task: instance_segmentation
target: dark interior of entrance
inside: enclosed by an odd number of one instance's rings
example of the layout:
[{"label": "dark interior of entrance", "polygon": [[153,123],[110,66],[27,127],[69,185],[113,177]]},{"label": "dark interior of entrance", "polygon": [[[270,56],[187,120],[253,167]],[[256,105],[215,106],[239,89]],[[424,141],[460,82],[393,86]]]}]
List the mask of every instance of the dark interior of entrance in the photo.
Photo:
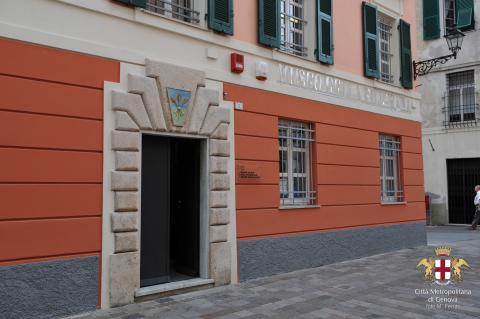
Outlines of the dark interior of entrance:
[{"label": "dark interior of entrance", "polygon": [[199,276],[200,226],[199,199],[200,167],[200,140],[193,139],[166,137],[151,135],[142,135],[142,171],[141,194],[141,234],[140,271],[141,287],[148,286],[175,281],[188,279]]},{"label": "dark interior of entrance", "polygon": [[472,222],[475,209],[473,201],[475,195],[474,190],[475,185],[480,185],[480,158],[465,158],[463,159],[447,159],[448,201],[449,223],[454,224],[469,224]]}]

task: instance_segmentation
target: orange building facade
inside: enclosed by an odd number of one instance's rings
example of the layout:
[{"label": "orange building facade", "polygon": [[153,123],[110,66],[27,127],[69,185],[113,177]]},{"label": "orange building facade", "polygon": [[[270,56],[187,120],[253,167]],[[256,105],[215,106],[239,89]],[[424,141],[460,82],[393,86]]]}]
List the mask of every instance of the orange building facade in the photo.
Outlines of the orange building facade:
[{"label": "orange building facade", "polygon": [[[235,160],[237,166],[255,167],[261,175],[261,181],[253,184],[238,177],[238,169],[236,182],[237,236],[241,239],[325,230],[383,225],[408,222],[420,222],[424,220],[424,198],[422,190],[423,180],[420,135],[421,131],[418,123],[390,118],[359,111],[342,110],[332,106],[228,84],[226,91],[232,99],[244,97],[244,111],[235,112]],[[279,177],[278,130],[278,122],[280,118],[294,119],[300,121],[313,123],[315,130],[315,146],[314,174],[318,196],[316,200],[317,207],[283,212],[279,206]],[[402,144],[402,167],[403,183],[405,187],[405,202],[400,205],[381,204],[380,197],[378,138],[383,133],[400,136]],[[275,109],[259,106],[262,101],[274,102]],[[299,105],[295,110],[291,110],[291,105]]]},{"label": "orange building facade", "polygon": [[[285,270],[293,270],[351,258],[367,254],[369,249],[373,251],[383,251],[421,241],[424,236],[421,230],[425,220],[424,204],[421,135],[420,123],[354,110],[342,109],[335,106],[229,84],[225,86],[228,98],[242,100],[244,109],[235,113],[235,142],[237,230],[238,245],[245,248],[239,250],[240,280],[279,272],[281,266]],[[292,205],[283,207],[279,191],[279,122],[283,119],[311,123],[314,131],[312,170],[313,189],[316,195],[310,206],[296,207]],[[381,191],[379,149],[379,137],[383,134],[398,136],[401,144],[400,174],[405,194],[401,202],[383,202],[379,195]],[[242,170],[255,171],[258,175],[256,179],[241,178]]]},{"label": "orange building facade", "polygon": [[[3,293],[7,293],[7,289],[18,289],[15,284],[19,272],[28,272],[41,262],[53,263],[51,271],[44,273],[45,278],[38,278],[37,287],[16,296],[16,298],[38,298],[48,286],[46,282],[55,279],[56,272],[60,273],[78,265],[87,270],[83,275],[72,273],[72,280],[77,282],[77,288],[85,294],[83,304],[65,307],[71,312],[81,312],[98,303],[99,278],[100,274],[102,237],[103,141],[103,81],[119,81],[119,62],[1,38],[1,77],[2,89],[0,94],[1,106],[1,188],[2,206],[0,216],[0,240],[2,244],[0,255],[0,266],[4,268]],[[25,309],[8,307],[10,316],[19,318],[25,315]],[[47,299],[34,313],[48,313],[51,306]],[[61,303],[62,293],[51,301]],[[58,261],[69,261],[65,265]]]},{"label": "orange building facade", "polygon": [[[347,1],[226,0],[229,15],[204,0],[180,11],[178,1],[161,8],[155,0],[135,1],[28,0],[0,4],[0,236],[0,307],[14,318],[49,318],[127,304],[157,294],[217,286],[425,244],[425,215],[419,94],[415,91],[409,63],[415,54],[415,4],[400,0]],[[43,12],[49,19],[38,19],[24,12]]]}]

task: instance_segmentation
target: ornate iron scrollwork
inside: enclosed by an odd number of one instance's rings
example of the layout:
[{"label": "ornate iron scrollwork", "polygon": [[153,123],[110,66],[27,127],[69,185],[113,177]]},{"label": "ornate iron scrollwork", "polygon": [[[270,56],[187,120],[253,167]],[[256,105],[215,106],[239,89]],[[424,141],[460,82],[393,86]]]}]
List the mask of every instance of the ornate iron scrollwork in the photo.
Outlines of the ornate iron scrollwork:
[{"label": "ornate iron scrollwork", "polygon": [[414,74],[414,78],[415,80],[418,76],[422,76],[425,75],[430,72],[431,69],[436,66],[440,64],[444,64],[453,58],[456,58],[456,52],[452,54],[440,57],[423,61],[417,62],[413,61]]}]

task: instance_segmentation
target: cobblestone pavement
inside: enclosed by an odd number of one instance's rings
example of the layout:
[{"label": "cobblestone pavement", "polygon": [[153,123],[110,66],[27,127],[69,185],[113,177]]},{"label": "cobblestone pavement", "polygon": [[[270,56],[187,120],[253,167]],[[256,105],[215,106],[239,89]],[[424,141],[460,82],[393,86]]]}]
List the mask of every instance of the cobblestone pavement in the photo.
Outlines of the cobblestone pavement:
[{"label": "cobblestone pavement", "polygon": [[[174,319],[187,318],[289,318],[444,318],[480,318],[480,231],[476,240],[463,240],[450,243],[453,249],[453,255],[466,259],[473,269],[464,272],[464,281],[454,285],[443,286],[423,283],[421,271],[414,269],[420,259],[430,256],[434,256],[433,247],[422,247],[389,253],[255,280],[239,284],[210,289],[171,297],[167,297],[117,308],[98,311],[75,318],[119,318],[123,319],[164,318]],[[451,291],[456,288],[472,292],[470,295],[450,295],[451,300],[447,301],[434,299],[449,296],[440,294],[433,295],[430,290],[435,288]],[[427,304],[437,308],[437,303],[442,309],[428,309]],[[428,304],[427,299],[433,296],[434,302]],[[453,308],[445,310],[445,304]]]}]

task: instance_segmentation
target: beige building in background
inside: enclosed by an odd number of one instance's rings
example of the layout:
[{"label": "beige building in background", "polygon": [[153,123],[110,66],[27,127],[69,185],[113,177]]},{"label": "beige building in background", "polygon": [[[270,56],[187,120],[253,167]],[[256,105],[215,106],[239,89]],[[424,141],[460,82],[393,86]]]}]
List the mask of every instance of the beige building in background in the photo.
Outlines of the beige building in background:
[{"label": "beige building in background", "polygon": [[[418,27],[417,40],[419,61],[451,54],[444,37],[452,25],[458,25],[465,35],[461,51],[456,58],[432,69],[430,73],[417,79],[422,98],[421,112],[423,121],[423,149],[426,192],[430,194],[431,206],[431,214],[430,223],[435,224],[467,224],[471,222],[474,213],[473,200],[473,187],[480,182],[480,126],[479,97],[480,75],[480,34],[479,30],[480,12],[480,1],[430,0],[417,0],[417,23]],[[470,16],[468,7],[463,9],[463,5],[471,5]]]}]

